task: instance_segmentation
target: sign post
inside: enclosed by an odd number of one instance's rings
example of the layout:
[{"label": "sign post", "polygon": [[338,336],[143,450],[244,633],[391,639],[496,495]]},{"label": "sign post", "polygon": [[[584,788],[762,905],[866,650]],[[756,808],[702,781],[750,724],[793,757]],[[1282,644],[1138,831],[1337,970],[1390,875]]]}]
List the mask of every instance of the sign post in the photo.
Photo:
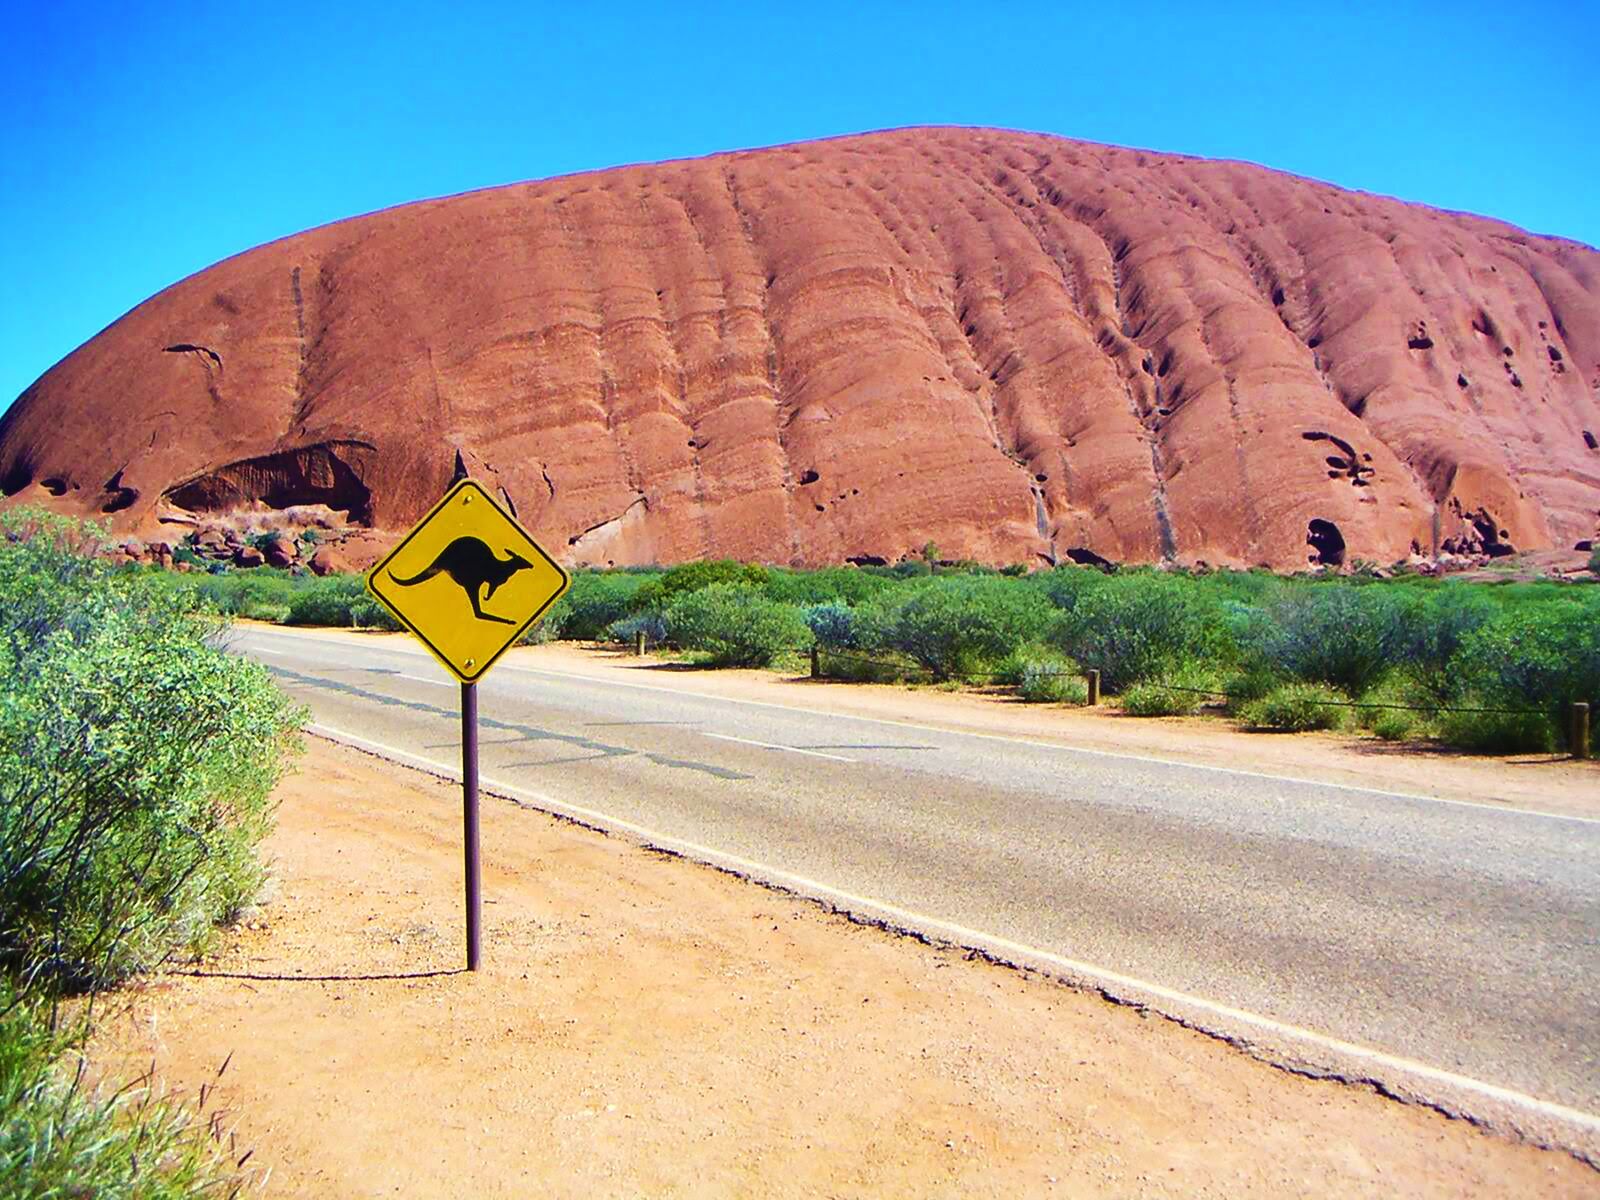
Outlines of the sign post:
[{"label": "sign post", "polygon": [[466,907],[466,954],[468,971],[478,971],[481,955],[481,879],[478,782],[479,757],[476,683],[463,682],[461,686],[462,752],[465,903]]},{"label": "sign post", "polygon": [[467,967],[476,972],[481,962],[481,868],[479,850],[478,680],[569,587],[568,574],[475,480],[464,479],[456,483],[422,520],[368,572],[368,590],[461,683],[463,813]]}]

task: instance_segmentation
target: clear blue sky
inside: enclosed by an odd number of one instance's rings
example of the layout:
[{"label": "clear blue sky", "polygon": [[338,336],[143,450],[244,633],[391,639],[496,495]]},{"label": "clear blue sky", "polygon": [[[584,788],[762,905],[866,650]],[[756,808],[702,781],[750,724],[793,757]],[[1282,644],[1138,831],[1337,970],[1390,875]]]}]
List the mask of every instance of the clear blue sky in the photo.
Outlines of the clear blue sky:
[{"label": "clear blue sky", "polygon": [[1600,0],[1561,4],[1057,4],[662,4],[379,4],[61,4],[11,1],[0,56],[0,409],[59,358],[153,292],[228,255],[317,224],[411,200],[580,170],[913,124],[986,124],[1191,154],[1249,160],[1352,187],[1495,216],[1534,230],[1600,244]]}]

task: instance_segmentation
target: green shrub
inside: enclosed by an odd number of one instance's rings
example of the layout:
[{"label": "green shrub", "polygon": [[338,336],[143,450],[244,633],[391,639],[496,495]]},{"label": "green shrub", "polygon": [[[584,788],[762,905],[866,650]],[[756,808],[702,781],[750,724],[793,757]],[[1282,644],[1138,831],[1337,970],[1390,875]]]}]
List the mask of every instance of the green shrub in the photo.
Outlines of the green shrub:
[{"label": "green shrub", "polygon": [[770,577],[766,567],[755,564],[746,564],[733,560],[716,560],[689,563],[674,567],[653,579],[649,579],[637,589],[630,602],[630,611],[664,611],[681,596],[718,584],[736,584],[758,589],[768,585]]},{"label": "green shrub", "polygon": [[1291,732],[1315,730],[1337,730],[1345,727],[1350,709],[1339,706],[1346,698],[1332,688],[1318,684],[1294,683],[1279,687],[1264,697],[1243,706],[1242,715],[1247,725],[1255,729]]},{"label": "green shrub", "polygon": [[1087,686],[1084,679],[1066,663],[1030,662],[1023,667],[1017,687],[1020,698],[1029,703],[1062,703],[1080,705],[1088,703]]},{"label": "green shrub", "polygon": [[782,653],[810,645],[812,635],[798,609],[771,601],[753,587],[728,583],[716,583],[680,595],[666,611],[667,634],[681,648],[703,654],[711,664],[726,666],[766,666]]},{"label": "green shrub", "polygon": [[297,578],[275,571],[250,571],[204,576],[192,585],[198,598],[221,614],[242,616],[253,619],[278,622],[284,621],[300,588]]},{"label": "green shrub", "polygon": [[[44,537],[37,543],[25,533],[16,542],[0,537],[0,831],[0,959],[13,970],[76,984],[99,984],[155,964],[174,951],[195,947],[254,894],[262,874],[253,849],[270,825],[269,794],[294,746],[299,717],[260,665],[221,652],[210,638],[216,628],[173,602],[178,593],[143,575],[116,579]],[[5,514],[5,532],[15,532],[16,514]]]},{"label": "green shrub", "polygon": [[855,612],[850,606],[838,601],[829,601],[812,605],[803,611],[804,618],[818,645],[835,649],[849,649],[857,645],[857,622]]},{"label": "green shrub", "polygon": [[72,1069],[75,1047],[67,1037],[48,1033],[45,1014],[0,986],[0,1190],[6,1197],[126,1197],[132,1200],[176,1200],[237,1194],[245,1181],[222,1155],[221,1135],[210,1133],[204,1114],[154,1095],[148,1082],[118,1090],[91,1088],[81,1073]]},{"label": "green shrub", "polygon": [[824,678],[850,682],[887,684],[927,678],[925,670],[897,654],[867,653],[856,651],[831,651],[825,647],[820,650],[820,664]]},{"label": "green shrub", "polygon": [[1444,711],[1438,718],[1439,737],[1447,744],[1476,753],[1501,754],[1551,752],[1557,744],[1556,724],[1544,713]]},{"label": "green shrub", "polygon": [[297,626],[352,627],[358,623],[352,610],[360,605],[365,613],[369,599],[362,576],[350,574],[311,578],[297,592],[290,603],[285,620],[285,624]]},{"label": "green shrub", "polygon": [[1500,610],[1482,592],[1457,583],[1446,585],[1432,594],[1412,597],[1401,605],[1402,624],[1394,651],[1396,661],[1405,665],[1411,676],[1434,701],[1442,703],[1458,697],[1465,682],[1455,660],[1469,638],[1478,630],[1494,620]]},{"label": "green shrub", "polygon": [[1396,662],[1404,646],[1407,630],[1407,606],[1397,594],[1378,586],[1325,583],[1300,587],[1271,603],[1245,636],[1246,657],[1300,681],[1330,685],[1357,694],[1370,688]]},{"label": "green shrub", "polygon": [[803,607],[835,602],[851,605],[861,604],[894,585],[894,580],[854,567],[833,567],[810,571],[771,569],[763,590],[769,599]]},{"label": "green shrub", "polygon": [[657,613],[647,612],[617,620],[604,630],[601,637],[594,640],[605,640],[615,643],[634,644],[640,631],[644,633],[647,646],[659,645],[667,640],[668,630],[666,618]]},{"label": "green shrub", "polygon": [[1386,709],[1377,711],[1368,724],[1368,728],[1379,738],[1386,741],[1401,741],[1408,740],[1415,736],[1424,723],[1419,713],[1401,709]]},{"label": "green shrub", "polygon": [[352,625],[359,628],[392,631],[398,631],[404,628],[388,609],[367,592],[351,601],[349,611]]},{"label": "green shrub", "polygon": [[[1466,637],[1452,662],[1463,681],[1462,695],[1476,697],[1481,707],[1539,710],[1544,723],[1507,724],[1507,729],[1525,728],[1531,739],[1536,728],[1561,729],[1564,715],[1572,701],[1600,704],[1600,596],[1591,596],[1509,607]],[[1448,722],[1442,730],[1446,739],[1458,745],[1453,732],[1462,731],[1471,739],[1470,723]]]},{"label": "green shrub", "polygon": [[1120,706],[1130,715],[1144,717],[1191,715],[1200,708],[1206,697],[1195,692],[1175,689],[1155,680],[1135,684],[1126,689],[1119,698]]},{"label": "green shrub", "polygon": [[1286,682],[1276,672],[1259,665],[1251,665],[1229,676],[1220,689],[1227,698],[1225,705],[1226,711],[1232,715],[1239,715],[1244,707],[1263,698]]},{"label": "green shrub", "polygon": [[992,677],[995,682],[1002,685],[1016,687],[1021,685],[1025,673],[1030,666],[1077,675],[1082,674],[1073,662],[1051,647],[1041,644],[1027,644],[1014,649],[992,665]]},{"label": "green shrub", "polygon": [[1072,609],[1063,611],[1055,629],[1055,640],[1083,669],[1099,669],[1106,692],[1119,693],[1137,683],[1169,676],[1187,664],[1226,657],[1228,650],[1223,627],[1215,606],[1202,601],[1186,580],[1150,573],[1114,575],[1097,586],[1080,591]]},{"label": "green shrub", "polygon": [[1030,583],[1048,597],[1057,608],[1069,611],[1075,608],[1080,598],[1108,581],[1112,577],[1105,573],[1091,568],[1076,566],[1060,566],[1031,577]]},{"label": "green shrub", "polygon": [[1587,563],[1587,569],[1596,576],[1600,576],[1600,546],[1596,546],[1590,553]]},{"label": "green shrub", "polygon": [[882,647],[902,652],[941,680],[983,670],[1019,647],[1039,640],[1049,619],[1049,609],[1037,592],[999,577],[954,576],[932,579],[914,588],[892,605],[878,609],[869,625],[874,638]]},{"label": "green shrub", "polygon": [[650,579],[644,575],[583,571],[574,574],[570,587],[545,620],[558,626],[560,636],[572,640],[594,641],[603,639],[608,628],[634,611],[633,600]]}]

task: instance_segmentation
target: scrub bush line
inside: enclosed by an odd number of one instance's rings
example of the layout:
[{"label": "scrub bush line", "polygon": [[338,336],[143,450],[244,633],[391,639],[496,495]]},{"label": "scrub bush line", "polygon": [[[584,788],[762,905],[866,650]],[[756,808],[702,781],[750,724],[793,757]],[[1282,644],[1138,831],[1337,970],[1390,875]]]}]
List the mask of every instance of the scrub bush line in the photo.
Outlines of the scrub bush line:
[{"label": "scrub bush line", "polygon": [[[1565,743],[1571,703],[1600,703],[1600,588],[1586,582],[1482,583],[1415,577],[1282,577],[1263,572],[1185,572],[1131,567],[1112,573],[1072,565],[1026,575],[917,560],[890,567],[840,567],[809,571],[717,560],[672,568],[574,572],[573,585],[528,640],[589,639],[674,647],[709,665],[772,664],[817,647],[826,676],[891,682],[996,683],[1020,689],[1028,662],[1051,663],[1030,673],[1032,697],[1040,698],[1051,670],[1073,675],[1097,669],[1108,697],[1122,697],[1127,712],[1152,714],[1193,709],[1180,694],[1222,703],[1232,716],[1288,684],[1318,684],[1328,691],[1297,694],[1301,706],[1348,708],[1357,713],[1417,714],[1413,729],[1453,744],[1484,749],[1491,725],[1503,728],[1503,744]],[[312,620],[324,604],[339,624],[377,623],[338,599],[292,601],[299,619]],[[283,599],[262,593],[234,604],[284,607]],[[719,627],[719,622],[750,622],[758,616],[765,632]],[[778,628],[792,630],[781,650],[772,643]],[[1406,726],[1398,715],[1383,727],[1392,736]],[[207,587],[229,587],[227,575],[211,578]],[[322,581],[322,589],[360,588]]]}]

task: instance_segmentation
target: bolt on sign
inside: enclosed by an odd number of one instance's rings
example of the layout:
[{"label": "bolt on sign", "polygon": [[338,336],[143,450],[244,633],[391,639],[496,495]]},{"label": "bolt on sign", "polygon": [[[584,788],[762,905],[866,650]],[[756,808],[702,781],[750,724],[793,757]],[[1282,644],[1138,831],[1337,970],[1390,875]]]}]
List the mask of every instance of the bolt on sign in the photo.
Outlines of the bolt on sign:
[{"label": "bolt on sign", "polygon": [[367,574],[367,589],[463,683],[474,683],[568,589],[569,576],[476,481],[465,479],[455,484],[424,518]]},{"label": "bolt on sign", "polygon": [[480,963],[481,897],[478,784],[479,780],[477,681],[512,644],[549,609],[570,585],[567,574],[480,485],[468,478],[458,481],[433,508],[366,576],[367,589],[460,681],[467,968],[476,972]]}]

